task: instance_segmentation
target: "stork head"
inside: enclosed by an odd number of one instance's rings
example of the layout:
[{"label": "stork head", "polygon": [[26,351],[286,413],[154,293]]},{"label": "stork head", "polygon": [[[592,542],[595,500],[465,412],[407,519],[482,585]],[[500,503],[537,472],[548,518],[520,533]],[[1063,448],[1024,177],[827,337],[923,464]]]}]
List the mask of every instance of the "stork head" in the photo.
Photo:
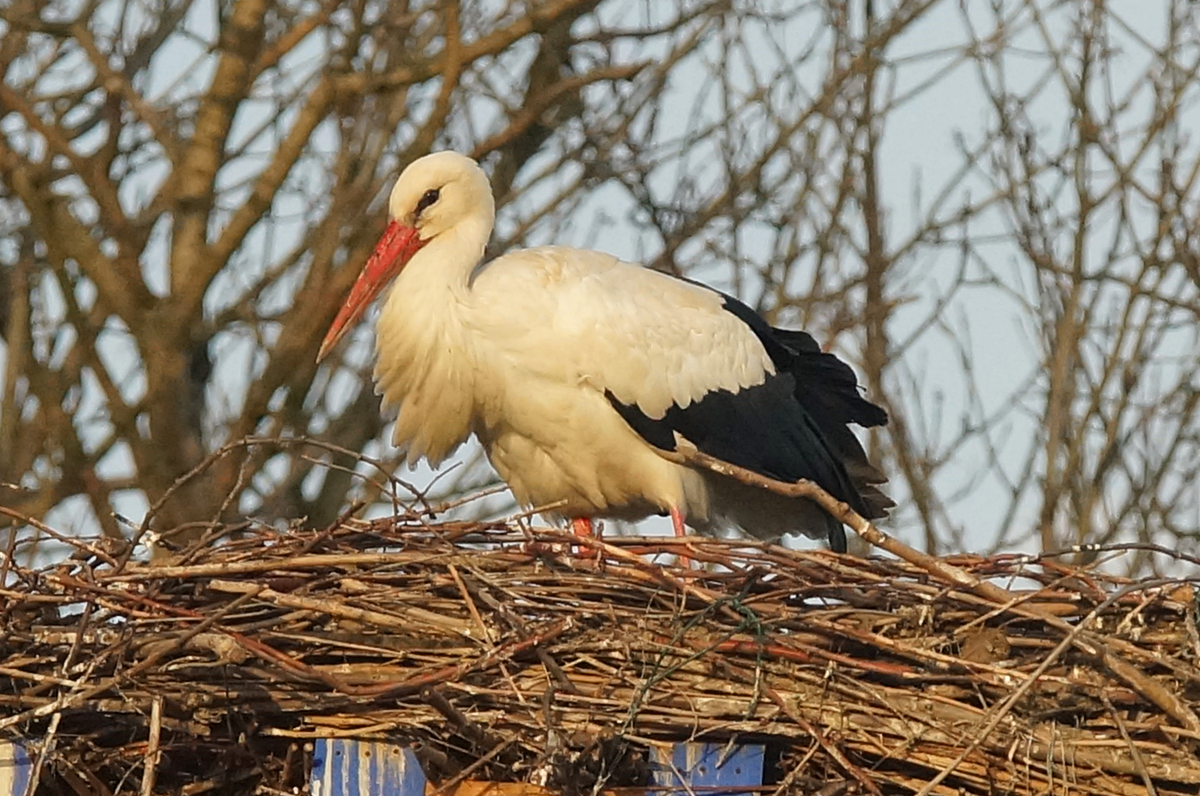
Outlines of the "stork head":
[{"label": "stork head", "polygon": [[494,202],[490,184],[484,172],[474,160],[454,152],[446,151],[427,155],[414,161],[403,171],[392,190],[389,200],[389,223],[324,339],[317,357],[319,363],[350,329],[380,293],[404,268],[415,254],[430,243],[460,238],[474,251],[463,249],[463,255],[475,258],[464,267],[473,267],[481,256],[494,221]]}]

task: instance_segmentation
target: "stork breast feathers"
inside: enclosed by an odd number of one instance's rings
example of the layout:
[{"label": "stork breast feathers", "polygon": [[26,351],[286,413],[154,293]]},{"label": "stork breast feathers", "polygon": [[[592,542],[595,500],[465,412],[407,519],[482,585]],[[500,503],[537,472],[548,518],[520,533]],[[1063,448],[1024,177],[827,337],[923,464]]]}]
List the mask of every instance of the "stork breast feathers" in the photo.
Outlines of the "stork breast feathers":
[{"label": "stork breast feathers", "polygon": [[393,444],[405,451],[410,466],[425,456],[435,468],[456,450],[470,433],[474,390],[474,372],[469,350],[452,324],[443,323],[448,310],[437,300],[414,298],[417,291],[392,290],[376,327],[378,354],[375,370],[376,392],[383,396],[384,404],[399,408],[393,432]]},{"label": "stork breast feathers", "polygon": [[722,296],[701,286],[688,283],[602,253],[555,247],[538,247],[498,258],[481,271],[474,286],[477,296],[502,293],[507,297],[508,311],[545,319],[539,327],[550,339],[529,342],[541,349],[546,376],[583,383],[628,405],[635,405],[650,418],[661,419],[672,405],[684,408],[717,390],[734,392],[763,383],[776,370],[761,342],[741,320],[724,309]]}]

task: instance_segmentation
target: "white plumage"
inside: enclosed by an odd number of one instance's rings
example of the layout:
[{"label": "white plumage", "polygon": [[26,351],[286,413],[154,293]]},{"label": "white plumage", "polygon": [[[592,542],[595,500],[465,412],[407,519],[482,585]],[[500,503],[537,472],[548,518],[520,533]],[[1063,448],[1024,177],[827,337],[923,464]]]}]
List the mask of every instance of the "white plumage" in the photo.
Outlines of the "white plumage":
[{"label": "white plumage", "polygon": [[[791,531],[830,537],[835,547],[844,547],[841,527],[806,501],[786,499],[677,464],[662,455],[678,432],[711,454],[779,479],[810,478],[871,517],[891,504],[873,485],[884,480],[868,463],[845,423],[879,424],[887,415],[859,397],[852,372],[802,333],[774,330],[728,296],[600,253],[553,246],[516,251],[480,265],[495,219],[488,178],[473,160],[445,151],[416,160],[403,172],[390,197],[391,224],[322,345],[322,358],[391,279],[392,284],[377,323],[376,383],[385,403],[399,408],[393,439],[413,463],[424,456],[435,467],[474,432],[519,502],[528,507],[556,506],[550,514],[573,519],[671,514],[680,533],[683,521],[704,532],[729,523],[766,539]],[[798,382],[806,374],[829,377],[829,385]]]}]

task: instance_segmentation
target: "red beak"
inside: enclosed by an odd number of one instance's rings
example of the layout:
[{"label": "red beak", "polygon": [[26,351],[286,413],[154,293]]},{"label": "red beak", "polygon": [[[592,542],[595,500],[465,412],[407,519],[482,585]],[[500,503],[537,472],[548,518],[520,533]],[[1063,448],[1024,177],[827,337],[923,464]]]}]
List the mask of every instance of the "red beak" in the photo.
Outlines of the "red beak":
[{"label": "red beak", "polygon": [[391,221],[360,274],[349,295],[327,333],[317,355],[317,363],[321,362],[328,353],[354,325],[371,303],[391,280],[395,278],[409,261],[425,244],[414,227],[404,225],[396,221]]}]

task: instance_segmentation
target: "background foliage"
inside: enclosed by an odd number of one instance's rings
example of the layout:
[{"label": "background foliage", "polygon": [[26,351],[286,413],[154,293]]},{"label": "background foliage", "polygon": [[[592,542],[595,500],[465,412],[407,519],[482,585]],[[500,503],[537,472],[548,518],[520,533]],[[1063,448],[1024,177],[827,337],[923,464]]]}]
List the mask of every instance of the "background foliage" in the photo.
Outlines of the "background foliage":
[{"label": "background foliage", "polygon": [[[327,367],[313,364],[318,342],[383,225],[385,193],[401,167],[429,149],[452,147],[482,159],[492,176],[501,213],[493,250],[552,241],[598,247],[735,291],[779,324],[802,326],[857,365],[869,393],[894,419],[869,440],[902,501],[892,528],[931,552],[1137,541],[1195,549],[1200,531],[1199,307],[1197,115],[1200,5],[1176,0],[1149,11],[1142,2],[779,0],[463,0],[11,0],[0,27],[0,323],[4,368],[0,398],[0,499],[16,533],[37,538],[29,519],[119,539],[150,510],[158,528],[192,539],[218,518],[329,523],[352,501],[387,502],[397,458],[369,385],[370,328]],[[433,484],[429,499],[452,500],[495,477],[470,450],[461,465]]]}]

